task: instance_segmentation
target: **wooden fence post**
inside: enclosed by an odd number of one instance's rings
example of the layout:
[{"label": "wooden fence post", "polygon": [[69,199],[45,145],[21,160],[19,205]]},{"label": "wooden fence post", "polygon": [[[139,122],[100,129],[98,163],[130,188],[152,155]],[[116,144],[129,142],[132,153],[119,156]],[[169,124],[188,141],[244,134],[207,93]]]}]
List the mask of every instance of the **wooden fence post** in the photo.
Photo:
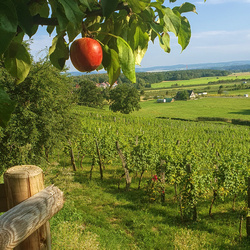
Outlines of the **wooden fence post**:
[{"label": "wooden fence post", "polygon": [[[15,166],[7,170],[4,175],[4,184],[6,193],[7,203],[7,208],[10,209],[13,207],[44,189],[44,179],[42,169],[36,166],[32,165],[22,165],[20,166]],[[51,250],[51,240],[49,222],[47,222],[16,247],[13,249],[18,250],[29,250],[33,249],[40,250]]]}]

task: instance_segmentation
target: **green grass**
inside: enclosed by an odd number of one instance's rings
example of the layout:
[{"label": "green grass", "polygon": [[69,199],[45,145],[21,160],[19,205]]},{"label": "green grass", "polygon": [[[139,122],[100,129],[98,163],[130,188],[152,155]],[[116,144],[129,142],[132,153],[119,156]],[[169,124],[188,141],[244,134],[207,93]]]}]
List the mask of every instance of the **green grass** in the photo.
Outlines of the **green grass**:
[{"label": "green grass", "polygon": [[154,100],[142,102],[140,104],[142,108],[138,111],[130,114],[134,116],[157,117],[170,117],[174,118],[195,119],[198,117],[220,117],[232,119],[239,119],[250,120],[250,107],[249,109],[250,102],[250,98],[245,98],[223,97],[222,98],[216,97],[209,97],[196,100],[182,101],[177,101],[170,103],[158,103]]},{"label": "green grass", "polygon": [[[119,166],[110,166],[105,169],[103,182],[99,178],[99,174],[97,168],[94,173],[92,181],[90,181],[88,175],[89,166],[85,165],[84,170],[73,173],[70,168],[63,168],[59,165],[56,171],[46,167],[45,174],[47,184],[51,184],[51,178],[54,184],[64,191],[66,201],[63,209],[50,220],[53,245],[51,249],[125,249],[198,249],[249,249],[249,242],[246,237],[245,226],[245,221],[243,224],[243,237],[241,242],[239,236],[239,217],[243,203],[238,201],[236,203],[236,211],[232,211],[232,201],[230,200],[215,202],[213,213],[213,218],[208,216],[209,202],[201,202],[198,207],[199,218],[197,222],[182,222],[180,218],[178,205],[174,198],[174,192],[172,188],[167,189],[165,203],[155,202],[150,202],[143,189],[137,191],[137,178],[133,180],[133,184],[129,192],[125,191],[124,179],[122,183],[121,189],[117,190],[117,184],[120,173],[115,171],[122,168]],[[146,186],[146,180],[145,178],[142,185]]]},{"label": "green grass", "polygon": [[245,74],[247,75],[237,75],[239,76],[234,75],[215,77],[204,77],[187,80],[186,80],[166,81],[158,83],[155,83],[150,86],[153,88],[168,88],[176,84],[178,84],[178,86],[197,85],[204,85],[209,83],[210,82],[216,82],[222,80],[227,80],[246,79],[250,78],[250,74]]}]

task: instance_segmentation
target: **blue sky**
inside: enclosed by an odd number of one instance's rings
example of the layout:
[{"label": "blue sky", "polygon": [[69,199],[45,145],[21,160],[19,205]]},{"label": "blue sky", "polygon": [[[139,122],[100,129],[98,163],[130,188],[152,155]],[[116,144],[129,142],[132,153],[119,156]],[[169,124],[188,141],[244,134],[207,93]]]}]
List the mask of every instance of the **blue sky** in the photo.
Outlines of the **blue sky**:
[{"label": "blue sky", "polygon": [[[250,0],[207,0],[205,4],[203,0],[188,0],[192,3],[195,4],[198,14],[192,13],[185,13],[185,16],[190,20],[192,35],[189,46],[182,52],[175,36],[171,34],[171,53],[165,53],[160,47],[156,38],[154,45],[150,42],[148,50],[141,63],[141,67],[163,66],[167,66],[179,64],[186,64],[209,63],[235,61],[246,60],[250,60]],[[31,46],[32,53],[37,59],[39,56],[38,52],[51,45],[52,37],[47,36],[49,35],[41,28],[33,38],[33,43]],[[172,7],[179,5],[186,1],[178,0],[174,3],[170,4],[166,0],[164,5]],[[66,65],[70,67],[70,71],[76,71],[68,60]]]}]

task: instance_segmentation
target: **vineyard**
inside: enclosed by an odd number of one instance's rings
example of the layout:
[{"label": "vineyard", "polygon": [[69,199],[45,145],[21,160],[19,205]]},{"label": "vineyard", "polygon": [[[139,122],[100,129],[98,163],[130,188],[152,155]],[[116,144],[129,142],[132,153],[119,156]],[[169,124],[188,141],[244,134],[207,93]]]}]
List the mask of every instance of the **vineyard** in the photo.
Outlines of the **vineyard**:
[{"label": "vineyard", "polygon": [[90,158],[92,162],[90,172],[90,179],[94,165],[99,166],[101,179],[105,178],[105,170],[110,164],[119,163],[124,172],[120,172],[118,187],[123,187],[129,190],[131,183],[136,179],[139,190],[143,182],[148,182],[147,193],[151,201],[165,201],[165,193],[170,186],[174,189],[175,197],[179,204],[179,211],[181,220],[197,220],[199,212],[197,208],[204,201],[210,201],[207,211],[212,216],[214,202],[218,200],[223,201],[226,197],[232,199],[232,208],[235,209],[235,199],[244,200],[247,196],[247,178],[249,174],[250,148],[249,127],[236,125],[195,122],[186,122],[115,115],[95,111],[91,112],[79,112],[82,118],[81,130],[82,134],[72,145],[73,150],[78,156],[77,166],[81,168],[85,157]]}]

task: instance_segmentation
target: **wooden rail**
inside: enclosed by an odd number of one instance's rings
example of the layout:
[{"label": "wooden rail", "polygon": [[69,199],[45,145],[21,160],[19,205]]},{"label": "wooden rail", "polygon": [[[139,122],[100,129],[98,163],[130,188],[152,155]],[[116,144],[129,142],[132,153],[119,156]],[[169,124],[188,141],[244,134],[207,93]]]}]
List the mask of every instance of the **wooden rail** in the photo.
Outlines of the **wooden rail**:
[{"label": "wooden rail", "polygon": [[47,250],[51,249],[51,242],[50,229],[48,220],[62,208],[64,203],[63,194],[61,190],[54,186],[50,186],[44,189],[44,183],[43,172],[39,167],[31,165],[27,165],[23,166],[16,166],[8,169],[4,175],[4,184],[0,184],[0,211],[5,212],[0,218],[0,250],[10,249],[21,250],[21,249],[30,250]]}]

